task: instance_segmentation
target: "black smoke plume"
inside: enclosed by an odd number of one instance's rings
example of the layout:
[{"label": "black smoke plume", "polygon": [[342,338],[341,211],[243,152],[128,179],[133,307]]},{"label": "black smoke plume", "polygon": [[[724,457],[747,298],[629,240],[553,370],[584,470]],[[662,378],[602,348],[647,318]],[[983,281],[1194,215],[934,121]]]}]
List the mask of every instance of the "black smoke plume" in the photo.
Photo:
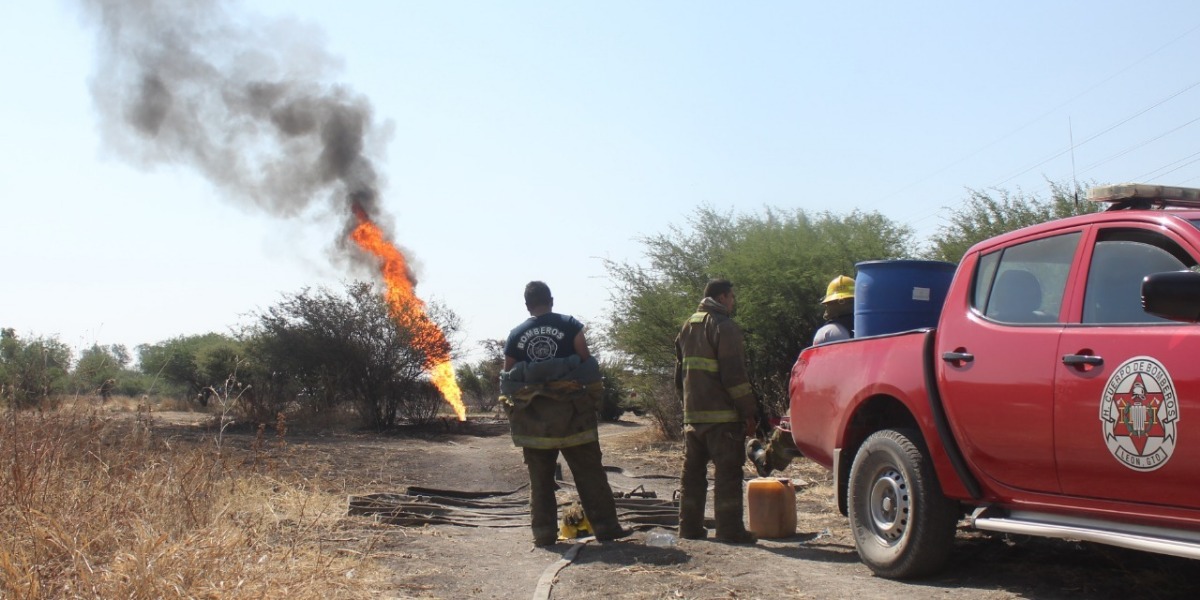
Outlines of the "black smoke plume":
[{"label": "black smoke plume", "polygon": [[289,217],[303,214],[326,200],[332,212],[353,226],[352,204],[360,205],[373,220],[378,219],[381,181],[370,158],[380,159],[390,133],[390,124],[376,125],[367,98],[333,81],[341,63],[324,49],[321,32],[289,20],[264,20],[239,12],[235,2],[219,0],[81,0],[87,20],[97,26],[97,67],[90,86],[99,113],[103,144],[144,169],[168,163],[194,168],[229,197],[258,206],[273,215]]}]

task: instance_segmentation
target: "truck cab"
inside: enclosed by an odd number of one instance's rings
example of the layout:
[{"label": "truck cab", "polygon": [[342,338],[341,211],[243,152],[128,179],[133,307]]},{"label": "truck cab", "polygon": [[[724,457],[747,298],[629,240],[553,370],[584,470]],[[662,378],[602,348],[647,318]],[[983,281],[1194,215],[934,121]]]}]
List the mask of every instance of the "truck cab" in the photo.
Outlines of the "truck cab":
[{"label": "truck cab", "polygon": [[[1089,200],[1109,204],[1109,210],[1033,226],[981,242],[967,251],[954,275],[935,328],[865,338],[804,350],[793,369],[790,389],[794,440],[801,451],[835,471],[840,505],[850,517],[861,557],[878,574],[906,578],[934,571],[947,556],[959,516],[981,529],[1090,540],[1200,559],[1200,433],[1187,434],[1188,414],[1200,419],[1200,332],[1194,323],[1200,303],[1200,189],[1125,183],[1091,190]],[[1144,302],[1142,291],[1146,281],[1163,283]]]}]

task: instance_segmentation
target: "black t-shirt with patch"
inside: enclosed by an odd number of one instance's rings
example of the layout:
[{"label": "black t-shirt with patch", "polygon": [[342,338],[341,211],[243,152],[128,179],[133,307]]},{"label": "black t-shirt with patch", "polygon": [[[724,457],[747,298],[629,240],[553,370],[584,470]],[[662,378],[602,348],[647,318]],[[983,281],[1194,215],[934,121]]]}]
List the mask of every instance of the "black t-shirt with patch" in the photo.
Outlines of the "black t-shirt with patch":
[{"label": "black t-shirt with patch", "polygon": [[535,317],[531,317],[510,332],[505,345],[505,355],[520,361],[539,362],[555,358],[564,358],[576,354],[574,347],[575,336],[583,329],[583,325],[572,316],[551,312]]}]

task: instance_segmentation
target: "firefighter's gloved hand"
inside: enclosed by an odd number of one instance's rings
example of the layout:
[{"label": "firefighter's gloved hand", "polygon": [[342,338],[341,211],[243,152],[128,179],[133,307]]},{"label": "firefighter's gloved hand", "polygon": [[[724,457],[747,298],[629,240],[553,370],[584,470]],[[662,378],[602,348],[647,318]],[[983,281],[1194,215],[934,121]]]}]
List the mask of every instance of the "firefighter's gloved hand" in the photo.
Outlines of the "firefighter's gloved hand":
[{"label": "firefighter's gloved hand", "polygon": [[759,477],[765,477],[769,475],[771,471],[766,458],[767,451],[762,441],[756,438],[751,438],[747,441],[745,450],[747,457],[754,466]]}]

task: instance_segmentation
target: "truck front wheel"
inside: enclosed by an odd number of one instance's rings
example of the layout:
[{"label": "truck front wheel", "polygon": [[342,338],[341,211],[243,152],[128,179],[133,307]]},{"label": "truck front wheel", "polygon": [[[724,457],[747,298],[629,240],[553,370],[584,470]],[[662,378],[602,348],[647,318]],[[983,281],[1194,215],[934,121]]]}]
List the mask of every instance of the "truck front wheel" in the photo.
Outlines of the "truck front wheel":
[{"label": "truck front wheel", "polygon": [[868,437],[855,455],[849,478],[849,518],[860,558],[878,576],[902,579],[929,574],[939,569],[947,560],[953,543],[958,514],[954,504],[943,496],[925,447],[914,430],[881,430]]}]

